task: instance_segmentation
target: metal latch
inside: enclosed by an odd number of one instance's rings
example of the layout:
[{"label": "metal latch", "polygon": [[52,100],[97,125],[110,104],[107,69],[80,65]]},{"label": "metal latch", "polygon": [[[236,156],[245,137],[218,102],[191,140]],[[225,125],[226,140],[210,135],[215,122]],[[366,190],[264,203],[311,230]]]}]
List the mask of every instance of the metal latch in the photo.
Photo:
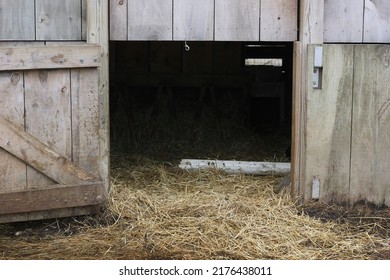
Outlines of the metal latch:
[{"label": "metal latch", "polygon": [[313,88],[317,89],[321,89],[322,87],[322,80],[323,60],[323,47],[321,46],[316,46],[314,49],[314,60],[313,79]]},{"label": "metal latch", "polygon": [[312,199],[319,199],[320,197],[320,179],[316,177],[314,177],[312,181]]}]

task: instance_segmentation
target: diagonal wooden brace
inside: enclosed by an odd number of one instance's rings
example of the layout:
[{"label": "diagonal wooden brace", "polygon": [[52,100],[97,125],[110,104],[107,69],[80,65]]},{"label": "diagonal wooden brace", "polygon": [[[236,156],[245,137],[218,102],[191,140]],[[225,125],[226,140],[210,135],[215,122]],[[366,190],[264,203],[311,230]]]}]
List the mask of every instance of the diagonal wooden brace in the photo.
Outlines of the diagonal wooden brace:
[{"label": "diagonal wooden brace", "polygon": [[80,184],[87,182],[95,182],[99,180],[83,169],[77,166],[69,160],[56,152],[25,131],[22,127],[16,125],[0,116],[0,147],[21,160],[35,169],[39,171],[55,181],[59,184],[63,185]]}]

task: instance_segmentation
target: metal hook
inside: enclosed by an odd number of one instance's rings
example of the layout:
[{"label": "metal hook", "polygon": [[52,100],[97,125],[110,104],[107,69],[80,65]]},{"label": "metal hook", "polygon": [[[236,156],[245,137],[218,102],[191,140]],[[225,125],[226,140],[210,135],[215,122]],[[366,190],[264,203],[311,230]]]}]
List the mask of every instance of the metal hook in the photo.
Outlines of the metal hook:
[{"label": "metal hook", "polygon": [[190,51],[190,47],[187,43],[187,41],[184,42],[184,47],[185,51],[188,51],[186,52]]}]

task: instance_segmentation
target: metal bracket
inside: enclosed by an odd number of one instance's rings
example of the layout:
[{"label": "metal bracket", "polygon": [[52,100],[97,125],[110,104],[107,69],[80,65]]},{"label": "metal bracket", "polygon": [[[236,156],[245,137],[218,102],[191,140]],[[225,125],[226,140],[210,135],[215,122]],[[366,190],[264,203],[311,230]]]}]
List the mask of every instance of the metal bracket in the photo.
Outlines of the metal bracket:
[{"label": "metal bracket", "polygon": [[319,199],[320,197],[320,179],[316,177],[314,177],[312,181],[312,199]]},{"label": "metal bracket", "polygon": [[313,88],[317,89],[321,89],[322,85],[322,80],[323,60],[323,48],[322,46],[318,46],[314,48],[314,59],[313,82]]}]

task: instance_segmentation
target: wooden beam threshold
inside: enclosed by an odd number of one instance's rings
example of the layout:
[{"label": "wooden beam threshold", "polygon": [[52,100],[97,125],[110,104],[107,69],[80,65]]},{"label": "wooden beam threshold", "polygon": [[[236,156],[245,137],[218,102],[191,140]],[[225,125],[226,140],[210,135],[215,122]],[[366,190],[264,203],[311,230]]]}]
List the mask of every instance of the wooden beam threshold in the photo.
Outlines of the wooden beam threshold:
[{"label": "wooden beam threshold", "polygon": [[82,169],[63,156],[59,154],[35,138],[31,135],[24,131],[23,127],[18,126],[5,119],[0,116],[0,147],[7,151],[29,165],[58,183],[64,185],[72,185],[88,182],[98,181],[93,175]]}]

